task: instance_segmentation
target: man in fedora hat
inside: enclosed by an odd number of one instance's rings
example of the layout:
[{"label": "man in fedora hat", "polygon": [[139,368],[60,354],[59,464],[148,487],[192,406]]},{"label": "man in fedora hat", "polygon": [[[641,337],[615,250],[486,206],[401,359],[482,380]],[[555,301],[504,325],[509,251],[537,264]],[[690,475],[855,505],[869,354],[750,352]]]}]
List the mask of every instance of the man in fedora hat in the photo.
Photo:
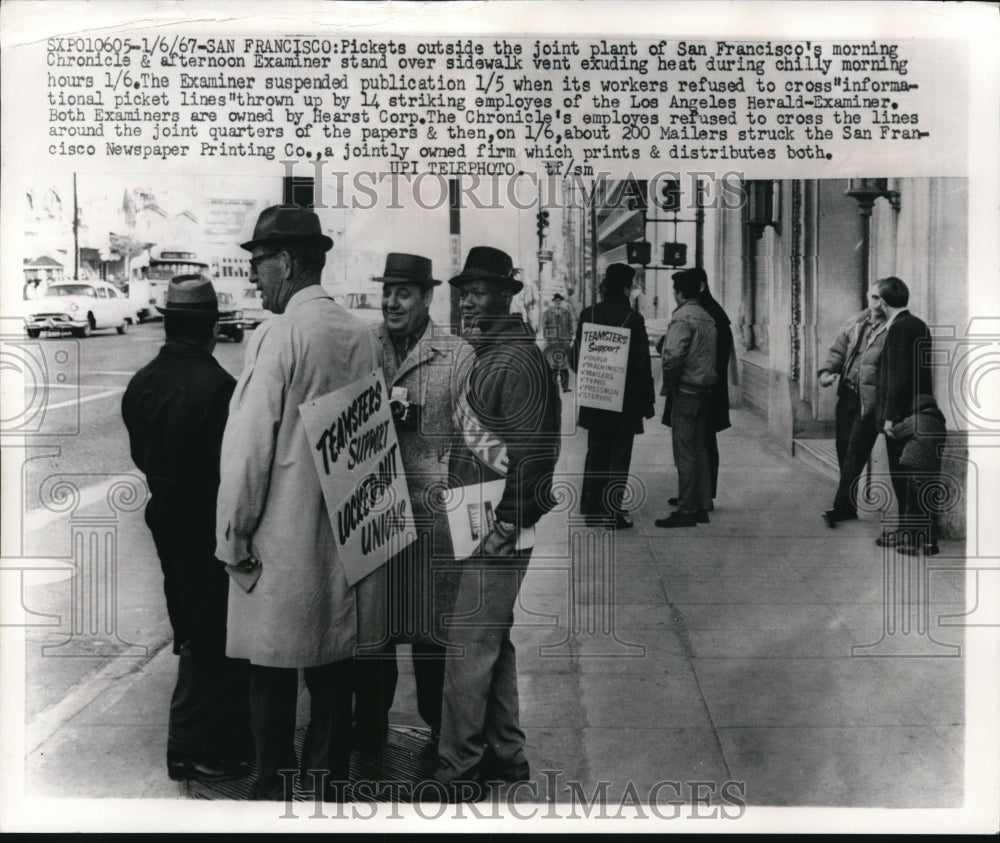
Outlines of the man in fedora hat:
[{"label": "man in fedora hat", "polygon": [[458,288],[464,334],[476,352],[466,391],[458,405],[462,441],[453,448],[450,461],[451,483],[462,487],[502,480],[503,490],[493,509],[494,521],[473,556],[462,563],[455,610],[460,622],[449,625],[447,640],[462,653],[446,661],[437,779],[449,799],[477,798],[483,780],[521,781],[530,775],[524,751],[525,736],[519,725],[515,651],[510,636],[514,605],[532,552],[534,525],[554,504],[551,493],[553,471],[558,458],[561,414],[560,397],[543,355],[520,315],[510,314],[511,298],[521,289],[510,256],[497,248],[479,246],[470,250],[462,272],[448,283]]},{"label": "man in fedora hat", "polygon": [[579,319],[576,334],[576,358],[573,364],[578,365],[583,326],[587,323],[628,328],[630,332],[623,403],[621,412],[589,407],[579,407],[578,424],[589,432],[581,501],[581,510],[588,524],[620,529],[633,527],[622,503],[628,479],[634,436],[644,431],[643,420],[654,417],[655,397],[647,335],[643,316],[630,307],[628,295],[635,271],[625,263],[612,263],[607,268],[600,288],[602,302],[584,309]]},{"label": "man in fedora hat", "polygon": [[282,771],[297,768],[294,747],[299,669],[303,669],[310,696],[310,722],[300,761],[305,786],[326,798],[339,798],[349,773],[353,659],[361,610],[356,606],[356,589],[347,583],[298,406],[342,388],[380,367],[378,350],[370,329],[334,302],[319,283],[332,240],[322,233],[317,214],[305,208],[285,206],[264,209],[257,221],[252,239],[241,245],[250,252],[251,278],[261,291],[265,308],[277,314],[254,332],[232,400],[222,448],[222,467],[217,520],[217,555],[231,566],[231,575],[240,587],[230,588],[227,654],[250,661],[250,699],[255,747],[259,770],[253,793],[259,799],[283,799],[286,791]]},{"label": "man in fedora hat", "polygon": [[151,495],[145,514],[161,564],[168,614],[174,633],[174,652],[179,655],[178,675],[170,706],[168,726],[168,773],[172,779],[217,779],[248,774],[246,761],[253,757],[248,700],[248,664],[225,656],[228,578],[222,562],[215,558],[215,518],[222,439],[235,380],[212,356],[217,334],[218,304],[211,280],[199,274],[174,277],[168,287],[163,315],[166,341],[155,358],[133,376],[122,399],[122,415],[129,434],[132,459],[146,476]]},{"label": "man in fedora hat", "polygon": [[661,354],[663,373],[662,393],[670,397],[673,454],[678,476],[678,510],[667,517],[655,521],[656,526],[667,528],[687,527],[709,522],[708,512],[711,506],[711,471],[706,430],[708,425],[711,392],[718,376],[716,369],[717,330],[714,319],[700,306],[702,275],[694,270],[686,270],[671,275],[677,304],[666,332]]},{"label": "man in fedora hat", "polygon": [[377,756],[382,751],[397,682],[396,643],[411,643],[418,712],[437,738],[440,729],[445,647],[441,623],[443,613],[450,608],[455,577],[450,565],[453,555],[446,515],[431,497],[448,483],[448,454],[456,433],[454,420],[457,402],[465,387],[474,354],[469,344],[434,323],[429,313],[435,287],[442,282],[433,278],[431,260],[417,255],[389,253],[383,275],[372,280],[382,284],[383,323],[374,331],[383,353],[383,373],[389,392],[399,449],[419,538],[358,586],[375,589],[379,600],[388,608],[388,623],[378,640],[359,642],[359,655],[355,663],[355,745]]},{"label": "man in fedora hat", "polygon": [[544,312],[543,319],[544,352],[547,361],[564,393],[569,392],[569,371],[573,340],[573,319],[564,302],[564,296],[558,291],[552,296],[552,305]]}]

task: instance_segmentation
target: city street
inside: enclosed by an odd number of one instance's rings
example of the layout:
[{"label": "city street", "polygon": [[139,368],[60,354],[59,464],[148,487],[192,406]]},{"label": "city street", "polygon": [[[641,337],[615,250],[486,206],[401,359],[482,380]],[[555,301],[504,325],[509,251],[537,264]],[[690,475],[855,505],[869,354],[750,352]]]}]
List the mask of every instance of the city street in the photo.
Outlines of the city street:
[{"label": "city street", "polygon": [[[755,414],[735,409],[733,429],[721,435],[721,491],[709,525],[667,532],[652,525],[677,487],[668,430],[653,418],[637,441],[633,460],[635,529],[614,533],[583,527],[575,511],[586,441],[575,429],[574,408],[565,404],[557,509],[543,520],[515,620],[521,706],[535,791],[517,800],[580,804],[598,797],[611,817],[622,799],[678,801],[696,814],[699,794],[730,818],[766,806],[956,808],[963,804],[966,749],[964,546],[951,540],[934,560],[908,560],[874,546],[881,516],[874,512],[831,532],[818,517],[834,487],[829,479],[785,453]],[[155,323],[135,327],[127,335],[97,334],[85,340],[38,339],[54,382],[73,361],[55,362],[59,351],[78,356],[80,378],[52,390],[44,425],[67,434],[34,439],[24,473],[23,545],[19,562],[27,630],[25,656],[26,796],[188,798],[188,787],[168,780],[165,769],[166,713],[174,671],[158,561],[142,518],[143,482],[131,464],[118,404],[130,375],[157,352],[163,327]],[[396,727],[419,727],[408,660],[402,659],[403,675],[391,718]],[[219,342],[216,356],[234,375],[240,370],[245,345]]]}]

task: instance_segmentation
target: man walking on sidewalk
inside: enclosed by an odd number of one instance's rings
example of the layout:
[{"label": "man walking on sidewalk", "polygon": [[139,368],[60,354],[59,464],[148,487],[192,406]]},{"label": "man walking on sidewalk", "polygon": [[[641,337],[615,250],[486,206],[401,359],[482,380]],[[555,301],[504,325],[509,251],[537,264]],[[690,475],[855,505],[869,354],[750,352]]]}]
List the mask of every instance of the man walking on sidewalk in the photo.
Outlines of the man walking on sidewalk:
[{"label": "man walking on sidewalk", "polygon": [[163,313],[166,342],[156,358],[133,376],[122,399],[122,412],[135,465],[146,475],[151,495],[145,514],[163,570],[167,611],[174,633],[174,652],[180,656],[168,723],[168,773],[172,779],[214,780],[246,775],[253,750],[250,728],[247,662],[225,657],[228,578],[222,562],[215,558],[215,520],[221,445],[235,380],[212,356],[218,331],[218,301],[210,280],[198,274],[175,277],[169,284]]},{"label": "man walking on sidewalk", "polygon": [[[546,362],[520,315],[510,315],[511,297],[520,290],[509,254],[490,247],[475,247],[470,250],[462,273],[448,282],[459,289],[464,334],[476,352],[466,399],[459,408],[463,441],[451,454],[451,472],[455,485],[476,488],[485,483],[503,481],[503,491],[493,509],[495,523],[483,527],[484,538],[474,555],[462,563],[454,617],[449,628],[448,643],[459,649],[446,663],[438,771],[435,777],[446,799],[474,799],[482,794],[482,782],[496,779],[513,782],[529,779],[529,766],[524,752],[525,736],[519,724],[515,649],[510,637],[514,608],[534,543],[534,525],[555,503],[551,495],[552,475],[560,450],[561,399]],[[422,793],[440,798],[440,791]]]},{"label": "man walking on sidewalk", "polygon": [[711,471],[706,436],[711,389],[718,377],[715,366],[717,333],[714,320],[698,303],[702,279],[697,270],[685,270],[672,276],[677,307],[668,326],[662,350],[663,379],[662,394],[669,395],[672,401],[671,423],[674,461],[678,472],[678,510],[667,517],[655,521],[656,526],[666,528],[687,527],[709,522],[708,511],[711,505]]},{"label": "man walking on sidewalk", "polygon": [[838,522],[857,519],[856,484],[864,469],[878,435],[874,419],[877,368],[886,334],[885,314],[874,284],[869,294],[871,306],[855,316],[839,330],[823,367],[819,371],[819,384],[827,388],[840,375],[835,414],[835,434],[840,477],[832,509],[823,512],[824,522],[833,529]]}]

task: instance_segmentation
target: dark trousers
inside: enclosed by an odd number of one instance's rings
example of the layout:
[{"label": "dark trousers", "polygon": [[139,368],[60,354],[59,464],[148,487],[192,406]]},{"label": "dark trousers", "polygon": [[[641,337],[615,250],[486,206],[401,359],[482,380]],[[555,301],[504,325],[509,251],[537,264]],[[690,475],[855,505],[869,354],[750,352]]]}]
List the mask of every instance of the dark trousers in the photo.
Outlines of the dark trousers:
[{"label": "dark trousers", "polygon": [[857,516],[857,482],[864,471],[878,435],[873,414],[862,418],[860,414],[860,399],[854,391],[843,389],[838,400],[836,412],[837,421],[836,428],[838,460],[840,464],[840,478],[834,500],[833,510],[837,518],[849,518]]},{"label": "dark trousers", "polygon": [[717,432],[709,421],[705,428],[705,441],[708,454],[710,477],[711,497],[713,500],[717,498],[718,484],[719,462],[720,462],[717,437]]},{"label": "dark trousers", "polygon": [[900,462],[905,442],[886,436],[885,440],[891,481],[897,499],[899,514],[898,528],[907,533],[915,540],[920,535],[931,543],[936,543],[938,535],[938,515],[934,500],[939,474],[920,472],[910,467],[904,466]]},{"label": "dark trousers", "polygon": [[[381,736],[388,725],[388,715],[392,706],[398,680],[398,669],[396,659],[396,644],[392,643],[378,654],[356,657],[355,662],[354,684],[355,690],[355,727],[368,736]],[[418,714],[432,729],[440,729],[446,646],[429,643],[412,643],[412,654]]]},{"label": "dark trousers", "polygon": [[708,391],[688,391],[678,387],[673,396],[671,419],[673,454],[678,474],[678,512],[693,514],[699,510],[708,510],[712,504],[709,453],[706,441],[706,430],[708,426]]},{"label": "dark trousers", "polygon": [[887,435],[885,440],[889,473],[891,482],[897,501],[900,524],[904,521],[907,510],[907,499],[908,472],[900,464],[904,443]]},{"label": "dark trousers", "polygon": [[633,444],[634,434],[620,429],[601,428],[588,431],[588,448],[585,460],[585,473],[582,492],[581,511],[584,515],[616,515],[625,513],[622,503],[628,480]]},{"label": "dark trousers", "polygon": [[168,753],[175,756],[216,759],[251,760],[254,754],[250,725],[249,698],[249,663],[244,660],[229,659],[209,641],[206,647],[201,642],[188,640],[180,648],[177,679],[170,705],[168,733]]},{"label": "dark trousers", "polygon": [[163,573],[168,612],[175,636],[175,651],[179,656],[177,679],[170,703],[168,726],[168,755],[189,758],[248,760],[253,757],[249,704],[249,665],[247,661],[230,659],[225,656],[228,578],[221,563],[213,557],[214,539],[211,532],[176,523],[153,523],[151,530]]},{"label": "dark trousers", "polygon": [[250,665],[250,703],[252,726],[259,773],[253,792],[254,798],[280,800],[285,798],[286,786],[280,770],[301,771],[305,788],[313,786],[310,770],[327,774],[327,784],[349,779],[353,663],[351,658],[316,667],[304,668],[305,682],[310,695],[310,720],[304,743],[301,763],[296,762],[294,743],[298,689],[298,670],[294,668],[279,668]]}]

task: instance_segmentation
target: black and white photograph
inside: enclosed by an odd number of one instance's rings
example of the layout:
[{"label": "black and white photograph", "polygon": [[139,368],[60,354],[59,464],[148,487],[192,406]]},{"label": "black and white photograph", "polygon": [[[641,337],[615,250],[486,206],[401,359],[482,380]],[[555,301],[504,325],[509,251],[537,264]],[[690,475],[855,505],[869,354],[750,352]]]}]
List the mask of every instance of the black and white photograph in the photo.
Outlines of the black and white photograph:
[{"label": "black and white photograph", "polygon": [[7,832],[779,832],[996,833],[1000,828],[1000,536],[997,525],[1000,317],[997,9],[989,3],[673,2],[219,3],[7,0],[0,9],[3,102],[0,279],[2,554],[0,558],[0,829]]}]

